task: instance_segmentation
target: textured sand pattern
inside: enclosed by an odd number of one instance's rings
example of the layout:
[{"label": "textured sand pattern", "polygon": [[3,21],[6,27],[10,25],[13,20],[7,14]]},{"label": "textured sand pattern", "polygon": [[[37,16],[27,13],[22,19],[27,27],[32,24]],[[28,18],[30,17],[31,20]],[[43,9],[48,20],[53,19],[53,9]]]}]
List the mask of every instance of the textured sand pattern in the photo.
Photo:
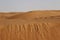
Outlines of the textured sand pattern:
[{"label": "textured sand pattern", "polygon": [[[23,25],[15,24],[11,24],[5,25],[5,27],[4,28],[0,30],[0,40],[60,40],[60,31],[59,33],[60,29],[60,26],[58,24],[60,23],[41,23],[39,24],[21,24]],[[56,25],[53,25],[54,24]]]},{"label": "textured sand pattern", "polygon": [[[19,12],[17,13],[15,12],[14,14],[10,14],[9,12],[9,14],[5,13],[6,14],[2,13],[4,14],[0,14],[0,40],[60,40],[60,11],[41,11],[43,12],[36,11],[38,12],[32,11],[34,12],[28,12],[24,14],[25,13],[19,14]],[[46,14],[43,13],[48,13]],[[35,13],[35,14],[34,15],[34,13]],[[51,14],[50,15],[50,13],[51,13]],[[55,13],[55,14],[54,15],[54,13]],[[57,13],[57,14],[56,15],[56,13]]]}]

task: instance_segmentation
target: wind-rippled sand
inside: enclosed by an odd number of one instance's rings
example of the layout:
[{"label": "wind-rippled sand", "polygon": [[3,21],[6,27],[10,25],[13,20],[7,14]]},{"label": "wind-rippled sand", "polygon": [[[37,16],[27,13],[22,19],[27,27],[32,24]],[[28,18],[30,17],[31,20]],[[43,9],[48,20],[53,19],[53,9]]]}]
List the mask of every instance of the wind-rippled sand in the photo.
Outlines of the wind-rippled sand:
[{"label": "wind-rippled sand", "polygon": [[[58,10],[54,10],[56,11],[37,11],[23,12],[6,12],[8,13],[2,12],[0,14],[0,40],[60,40],[60,11]],[[2,15],[2,13],[3,13],[3,14]]]}]

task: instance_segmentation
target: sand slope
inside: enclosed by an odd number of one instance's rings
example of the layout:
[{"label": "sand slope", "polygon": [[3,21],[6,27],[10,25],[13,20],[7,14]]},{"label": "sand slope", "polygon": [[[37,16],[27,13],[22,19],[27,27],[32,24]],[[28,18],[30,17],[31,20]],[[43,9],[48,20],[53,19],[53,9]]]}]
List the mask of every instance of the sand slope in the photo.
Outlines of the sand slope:
[{"label": "sand slope", "polygon": [[[23,12],[11,12],[5,13],[1,12],[0,15],[0,40],[60,40],[60,11],[58,10],[52,10],[54,11],[50,10],[51,11],[46,10],[48,11],[37,11]],[[2,15],[2,13],[3,13],[3,14]]]}]

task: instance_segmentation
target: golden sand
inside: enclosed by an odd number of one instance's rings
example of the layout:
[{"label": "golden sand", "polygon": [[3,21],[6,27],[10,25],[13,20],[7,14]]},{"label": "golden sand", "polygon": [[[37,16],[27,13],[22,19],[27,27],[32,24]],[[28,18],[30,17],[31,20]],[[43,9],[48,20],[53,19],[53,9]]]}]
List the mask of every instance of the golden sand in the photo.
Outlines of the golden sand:
[{"label": "golden sand", "polygon": [[4,12],[0,12],[0,40],[60,40],[60,10],[52,10],[48,11],[49,10],[45,11],[37,11],[23,12],[6,12],[8,13]]}]

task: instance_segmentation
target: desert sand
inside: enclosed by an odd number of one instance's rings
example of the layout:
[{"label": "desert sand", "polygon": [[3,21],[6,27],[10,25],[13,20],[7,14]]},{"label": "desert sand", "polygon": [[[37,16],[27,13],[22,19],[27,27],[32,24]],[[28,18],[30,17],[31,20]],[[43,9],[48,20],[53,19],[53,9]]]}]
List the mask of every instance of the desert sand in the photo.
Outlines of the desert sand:
[{"label": "desert sand", "polygon": [[0,12],[0,40],[60,40],[60,10],[48,10],[42,11],[38,10],[36,11],[22,12]]}]

